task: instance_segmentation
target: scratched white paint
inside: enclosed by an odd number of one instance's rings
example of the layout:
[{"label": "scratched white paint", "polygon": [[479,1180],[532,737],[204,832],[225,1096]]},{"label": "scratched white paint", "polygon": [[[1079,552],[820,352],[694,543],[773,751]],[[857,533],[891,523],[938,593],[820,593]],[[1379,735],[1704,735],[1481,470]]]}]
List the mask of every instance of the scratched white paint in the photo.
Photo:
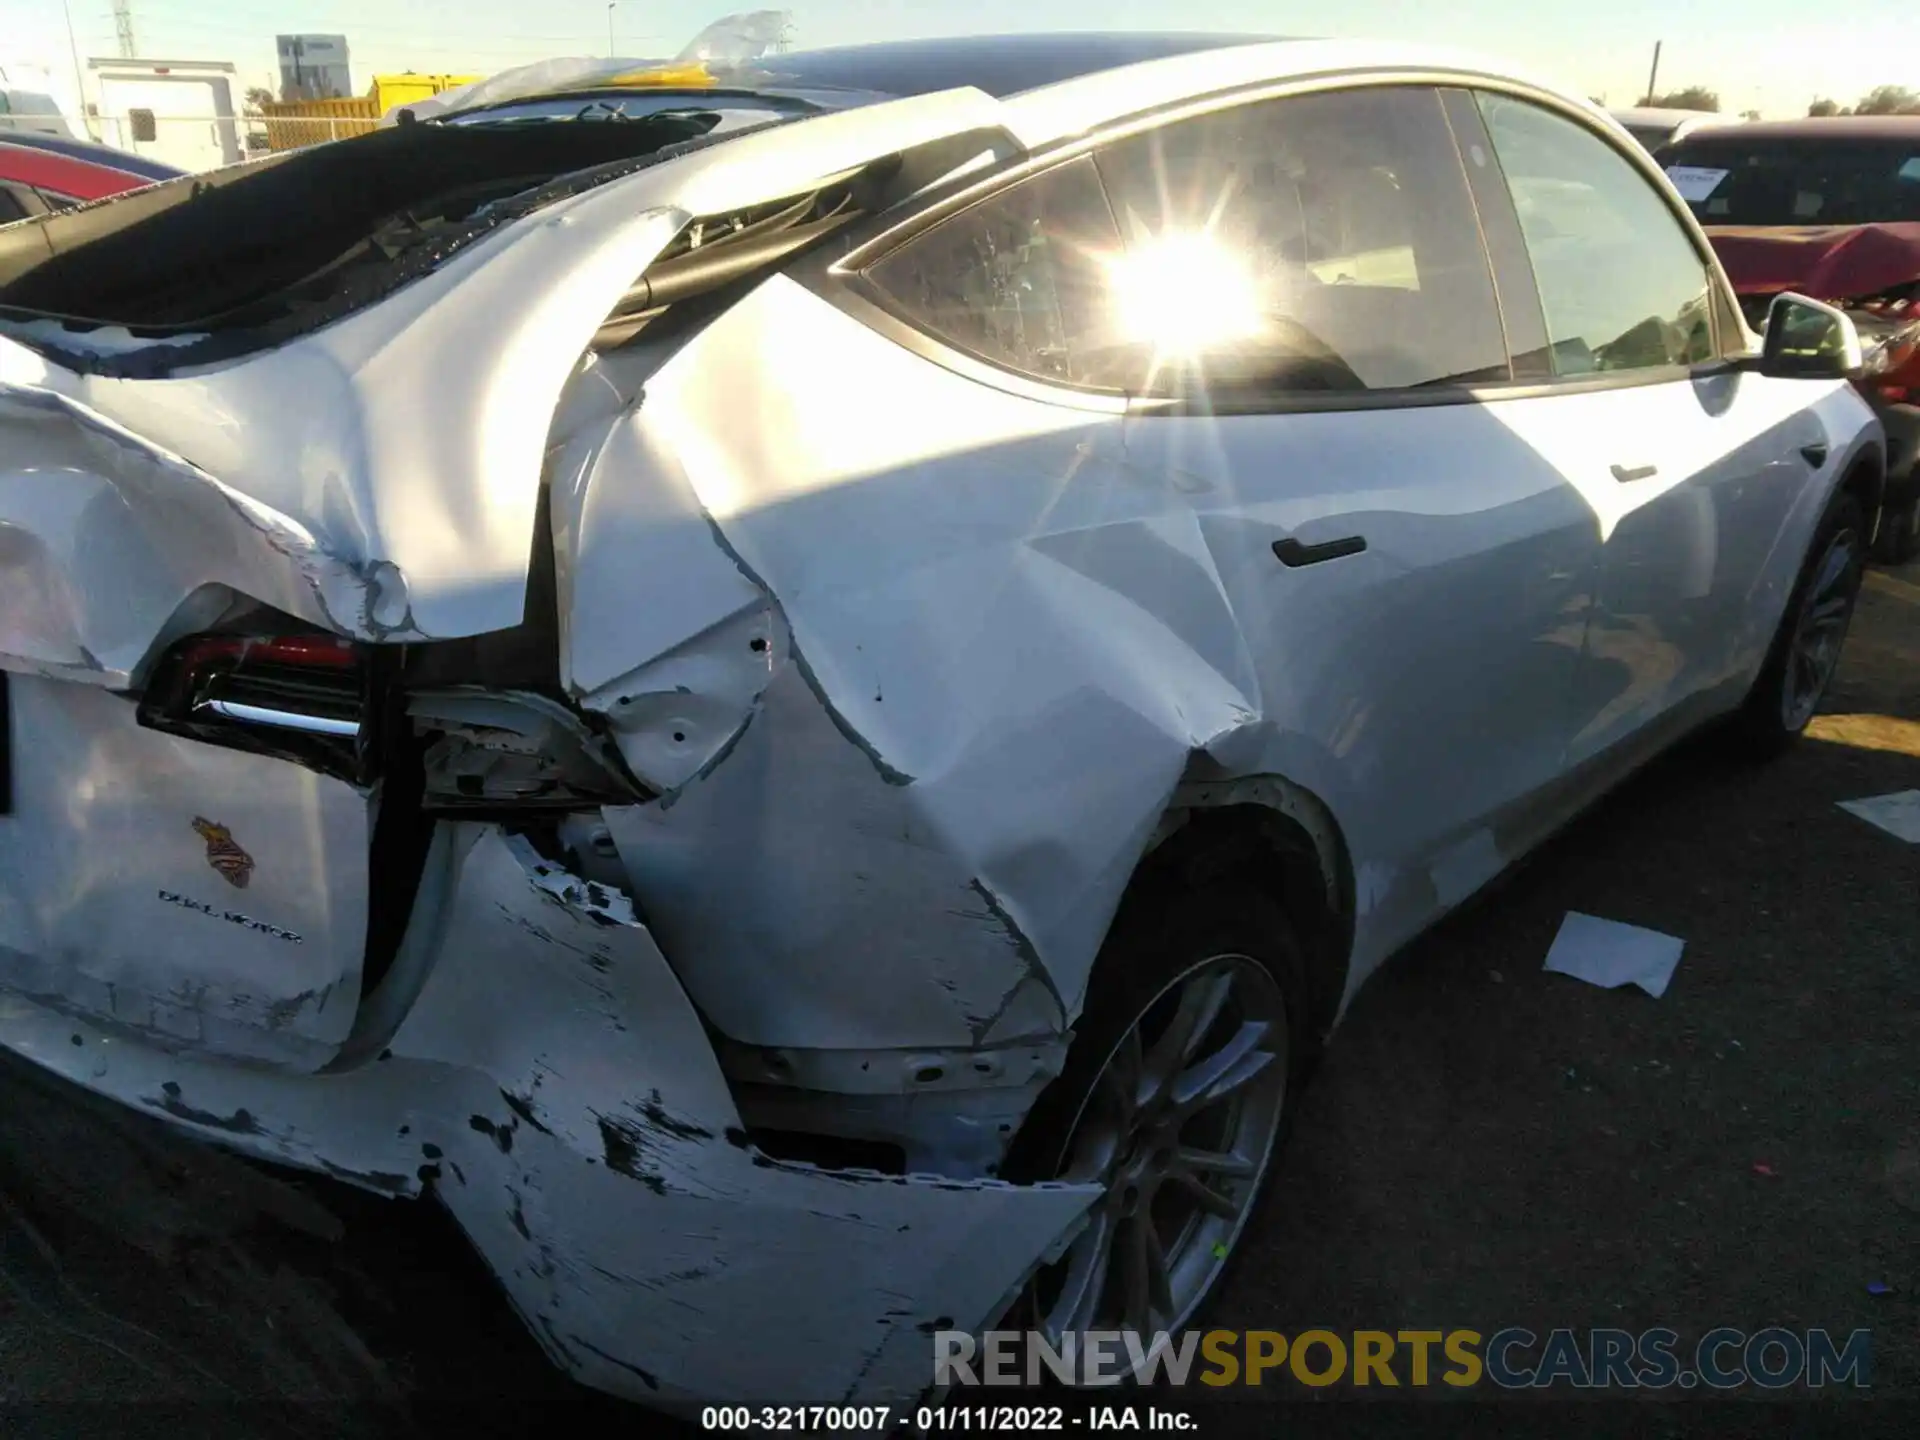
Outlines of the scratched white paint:
[{"label": "scratched white paint", "polygon": [[646,929],[555,895],[532,852],[490,827],[460,826],[463,860],[437,966],[381,1060],[320,1081],[175,1056],[23,1000],[0,1009],[0,1043],[78,1083],[258,1157],[324,1170],[386,1194],[418,1194],[428,1179],[496,1274],[547,1353],[587,1383],[643,1402],[910,1403],[928,1387],[931,1329],[989,1325],[1012,1299],[1042,1254],[1073,1225],[1100,1189],[829,1171],[768,1159],[742,1142],[735,1105],[695,1012]]}]

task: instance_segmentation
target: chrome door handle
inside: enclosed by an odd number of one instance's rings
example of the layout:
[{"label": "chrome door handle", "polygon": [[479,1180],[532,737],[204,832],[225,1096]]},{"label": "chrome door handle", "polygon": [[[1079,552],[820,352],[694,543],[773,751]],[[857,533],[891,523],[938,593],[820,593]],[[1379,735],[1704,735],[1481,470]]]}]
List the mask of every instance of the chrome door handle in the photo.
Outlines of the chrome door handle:
[{"label": "chrome door handle", "polygon": [[1657,466],[1648,465],[1630,468],[1615,464],[1611,467],[1611,473],[1618,482],[1629,483],[1652,478],[1658,474]]}]

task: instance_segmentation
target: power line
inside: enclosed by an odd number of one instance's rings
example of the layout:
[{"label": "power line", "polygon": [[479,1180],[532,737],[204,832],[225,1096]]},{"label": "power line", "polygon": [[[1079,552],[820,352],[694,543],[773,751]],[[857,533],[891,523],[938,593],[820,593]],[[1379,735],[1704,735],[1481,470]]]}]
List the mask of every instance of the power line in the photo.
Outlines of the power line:
[{"label": "power line", "polygon": [[133,58],[137,53],[131,10],[131,0],[114,0],[113,13],[119,54],[121,58]]}]

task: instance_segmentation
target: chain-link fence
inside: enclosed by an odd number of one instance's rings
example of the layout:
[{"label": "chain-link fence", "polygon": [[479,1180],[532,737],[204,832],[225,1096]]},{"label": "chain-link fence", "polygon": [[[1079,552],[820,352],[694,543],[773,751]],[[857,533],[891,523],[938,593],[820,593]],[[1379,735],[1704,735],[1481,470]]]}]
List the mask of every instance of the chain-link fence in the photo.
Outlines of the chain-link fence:
[{"label": "chain-link fence", "polygon": [[380,114],[377,101],[370,97],[271,103],[261,105],[264,148],[275,152],[299,148],[370,132],[377,128]]}]

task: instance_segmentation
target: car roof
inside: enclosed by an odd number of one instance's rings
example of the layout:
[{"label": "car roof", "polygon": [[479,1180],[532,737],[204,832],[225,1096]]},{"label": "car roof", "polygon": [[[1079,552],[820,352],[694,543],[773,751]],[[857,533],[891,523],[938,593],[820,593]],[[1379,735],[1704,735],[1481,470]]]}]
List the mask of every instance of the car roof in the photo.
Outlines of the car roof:
[{"label": "car roof", "polygon": [[1505,81],[1540,90],[1603,119],[1605,113],[1591,103],[1466,49],[1391,41],[1292,39],[1252,42],[1230,36],[1231,43],[1111,66],[1014,94],[1001,102],[1007,128],[1029,147],[1047,144],[1097,127],[1213,95],[1287,82],[1387,79],[1402,74],[1430,83]]},{"label": "car roof", "polygon": [[1679,125],[1691,121],[1705,121],[1723,123],[1736,123],[1738,119],[1717,112],[1658,107],[1615,107],[1608,112],[1624,123]]},{"label": "car roof", "polygon": [[1285,37],[1199,32],[1068,32],[1002,35],[975,35],[873,43],[783,54],[760,63],[784,85],[856,90],[905,97],[968,86],[1000,98],[1127,65],[1237,46],[1273,43]]},{"label": "car roof", "polygon": [[[1235,90],[1298,81],[1380,78],[1402,73],[1427,80],[1506,81],[1546,92],[1600,117],[1600,107],[1467,50],[1396,42],[1267,37],[1227,32],[1155,32],[1099,31],[944,37],[777,54],[740,65],[716,64],[712,81],[731,95],[805,100],[831,111],[966,89],[1000,102],[1000,126],[1031,149],[1099,126]],[[458,104],[430,117],[440,121],[600,93],[631,92],[632,81],[616,74],[603,82],[509,89],[477,104]],[[713,91],[710,85],[681,89],[667,83],[652,93],[662,102]]]},{"label": "car roof", "polygon": [[1920,143],[1920,115],[1907,116],[1852,116],[1812,117],[1789,120],[1748,122],[1737,127],[1733,134],[1723,134],[1717,127],[1711,135],[1687,136],[1688,142],[1712,143],[1722,140],[1742,144],[1775,141],[1824,141],[1838,143],[1865,141],[1904,141]]},{"label": "car roof", "polygon": [[111,169],[152,181],[171,180],[186,173],[178,168],[129,152],[96,143],[36,132],[0,131],[0,143],[57,154],[67,158]]}]

